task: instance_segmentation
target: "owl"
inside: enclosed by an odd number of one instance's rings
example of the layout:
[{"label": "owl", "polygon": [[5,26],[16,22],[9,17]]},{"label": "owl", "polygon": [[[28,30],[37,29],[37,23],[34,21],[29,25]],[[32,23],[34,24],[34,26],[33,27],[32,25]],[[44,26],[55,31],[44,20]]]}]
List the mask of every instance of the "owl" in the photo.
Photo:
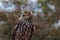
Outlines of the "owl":
[{"label": "owl", "polygon": [[15,27],[13,28],[12,33],[12,40],[31,40],[32,34],[34,30],[33,24],[32,21],[32,12],[30,10],[26,9],[25,8],[23,15],[19,18]]}]

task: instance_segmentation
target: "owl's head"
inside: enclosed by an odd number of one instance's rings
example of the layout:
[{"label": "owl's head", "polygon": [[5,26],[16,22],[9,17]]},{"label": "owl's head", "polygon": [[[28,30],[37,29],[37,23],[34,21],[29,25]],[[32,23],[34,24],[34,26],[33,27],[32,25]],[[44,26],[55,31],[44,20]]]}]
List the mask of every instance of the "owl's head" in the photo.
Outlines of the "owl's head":
[{"label": "owl's head", "polygon": [[23,17],[30,18],[32,17],[32,11],[29,9],[24,9]]}]

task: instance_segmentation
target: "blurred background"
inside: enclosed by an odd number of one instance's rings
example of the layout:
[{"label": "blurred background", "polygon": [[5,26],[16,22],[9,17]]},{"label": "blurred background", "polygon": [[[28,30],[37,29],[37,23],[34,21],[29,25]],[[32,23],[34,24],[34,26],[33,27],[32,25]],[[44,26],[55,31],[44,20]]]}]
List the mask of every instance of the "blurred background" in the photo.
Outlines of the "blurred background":
[{"label": "blurred background", "polygon": [[12,40],[11,36],[12,38],[11,33],[12,29],[15,25],[16,24],[16,20],[20,17],[23,12],[22,10],[25,8],[30,8],[28,9],[32,10],[33,14],[33,24],[35,25],[36,31],[37,32],[34,32],[32,39],[33,40],[60,40],[60,0],[0,0],[0,40]]}]

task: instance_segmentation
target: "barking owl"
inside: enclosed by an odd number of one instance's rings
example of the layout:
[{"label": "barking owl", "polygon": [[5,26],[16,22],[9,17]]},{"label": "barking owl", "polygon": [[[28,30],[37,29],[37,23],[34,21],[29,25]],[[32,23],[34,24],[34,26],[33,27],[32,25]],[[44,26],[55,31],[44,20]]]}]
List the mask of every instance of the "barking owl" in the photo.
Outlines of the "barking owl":
[{"label": "barking owl", "polygon": [[32,18],[32,12],[30,10],[26,9],[25,8],[23,15],[18,19],[17,23],[12,32],[12,40],[31,40],[32,34],[33,30],[34,31],[33,27]]}]

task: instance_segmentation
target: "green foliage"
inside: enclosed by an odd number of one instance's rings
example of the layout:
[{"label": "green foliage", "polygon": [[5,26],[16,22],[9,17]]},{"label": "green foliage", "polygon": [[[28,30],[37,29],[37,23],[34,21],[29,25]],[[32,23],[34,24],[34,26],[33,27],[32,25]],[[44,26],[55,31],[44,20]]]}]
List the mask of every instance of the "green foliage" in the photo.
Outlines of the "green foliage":
[{"label": "green foliage", "polygon": [[6,21],[7,21],[7,17],[6,14],[5,14],[2,12],[0,12],[0,19]]},{"label": "green foliage", "polygon": [[[2,37],[3,39],[6,38],[6,39],[8,40],[8,39],[11,39],[11,31],[12,31],[12,28],[11,25],[8,24],[3,24],[3,25],[1,25],[1,29],[0,29],[0,37]],[[9,38],[7,39],[7,38]]]}]

